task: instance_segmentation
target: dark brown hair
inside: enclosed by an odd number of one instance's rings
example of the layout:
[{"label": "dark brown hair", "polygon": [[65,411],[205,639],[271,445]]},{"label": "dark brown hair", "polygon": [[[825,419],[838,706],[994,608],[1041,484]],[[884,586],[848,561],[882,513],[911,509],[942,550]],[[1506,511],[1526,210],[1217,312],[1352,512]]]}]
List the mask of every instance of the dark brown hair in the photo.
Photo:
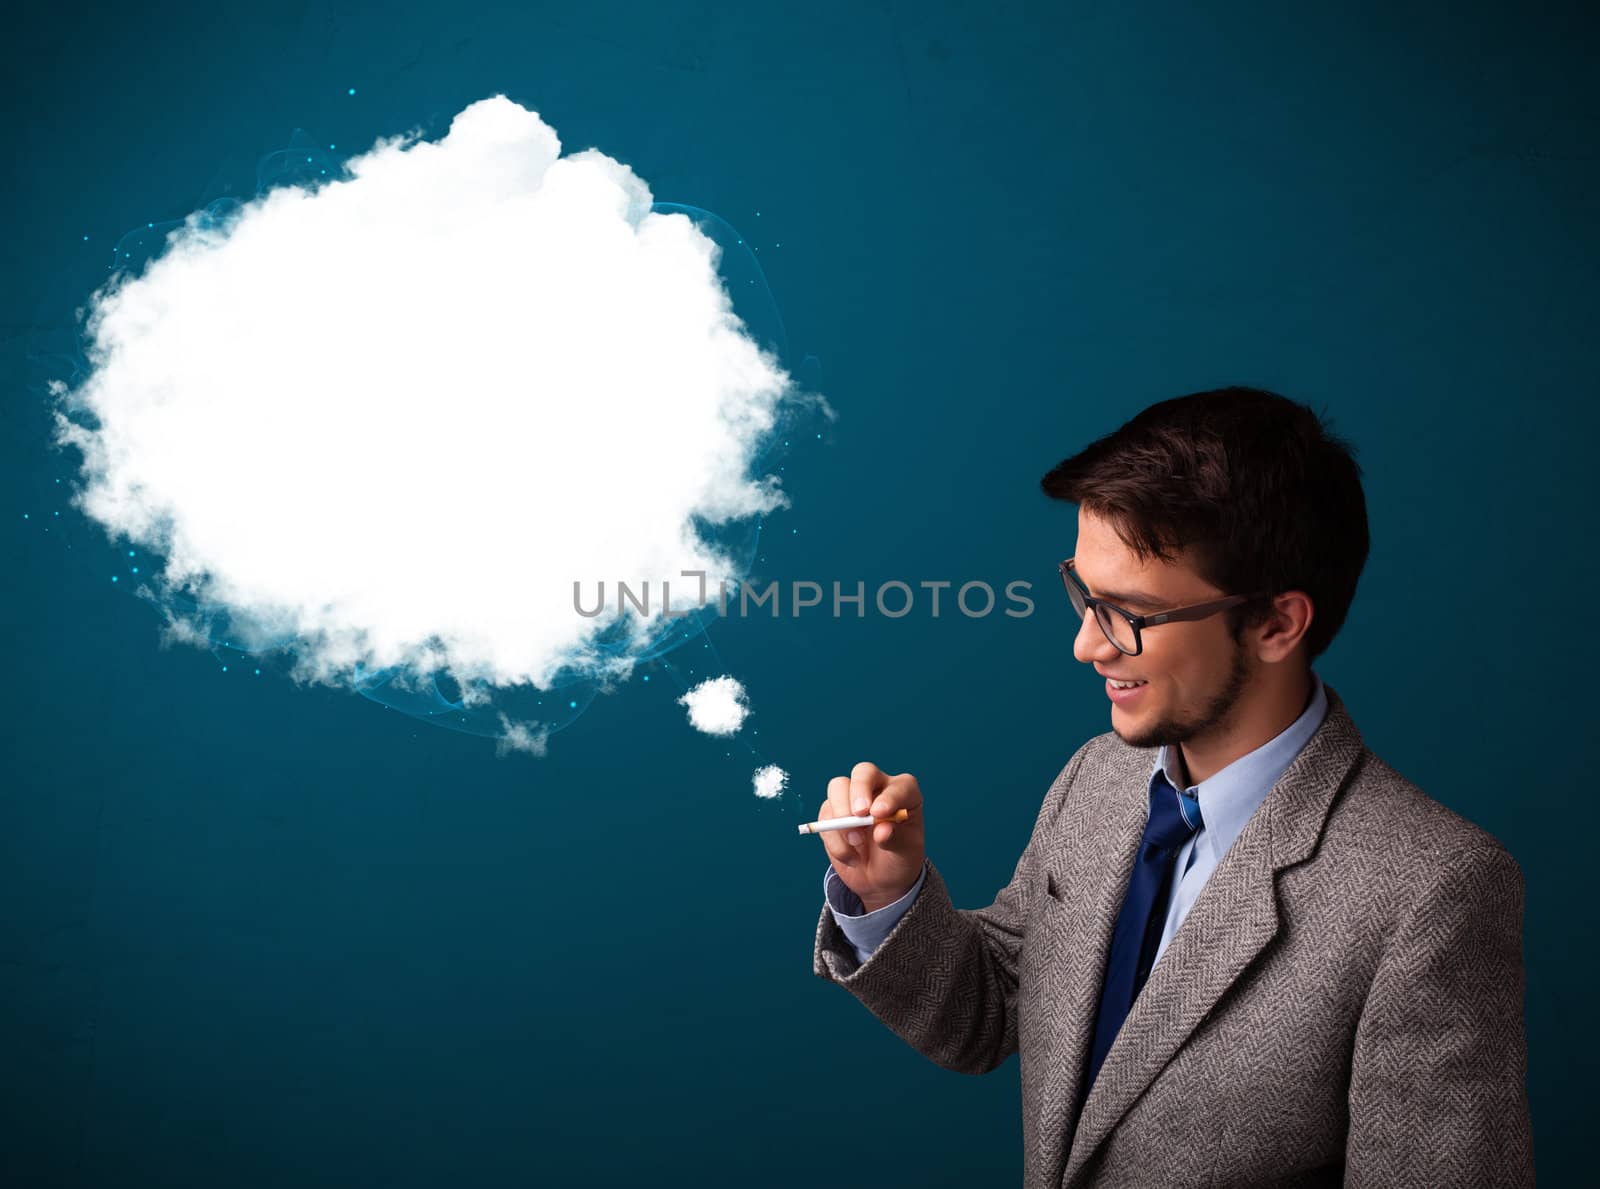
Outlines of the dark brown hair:
[{"label": "dark brown hair", "polygon": [[[1333,434],[1313,410],[1277,394],[1255,388],[1231,387],[1176,397],[1150,406],[1117,430],[1056,465],[1040,482],[1046,495],[1075,503],[1108,521],[1138,557],[1171,561],[1181,551],[1202,577],[1229,595],[1303,590],[1313,601],[1314,617],[1305,639],[1311,659],[1324,652],[1344,621],[1370,548],[1361,472],[1350,445]],[[1230,627],[1236,638],[1245,623],[1266,613],[1265,600],[1230,610]]]}]

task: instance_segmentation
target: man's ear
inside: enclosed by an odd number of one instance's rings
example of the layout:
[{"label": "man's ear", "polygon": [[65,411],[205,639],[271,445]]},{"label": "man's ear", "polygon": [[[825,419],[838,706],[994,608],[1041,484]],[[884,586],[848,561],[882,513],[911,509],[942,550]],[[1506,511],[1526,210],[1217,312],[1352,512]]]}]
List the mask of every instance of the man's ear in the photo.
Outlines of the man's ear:
[{"label": "man's ear", "polygon": [[1274,596],[1270,613],[1252,628],[1255,655],[1264,663],[1279,663],[1288,658],[1303,639],[1314,617],[1314,605],[1309,595],[1302,591],[1287,591]]}]

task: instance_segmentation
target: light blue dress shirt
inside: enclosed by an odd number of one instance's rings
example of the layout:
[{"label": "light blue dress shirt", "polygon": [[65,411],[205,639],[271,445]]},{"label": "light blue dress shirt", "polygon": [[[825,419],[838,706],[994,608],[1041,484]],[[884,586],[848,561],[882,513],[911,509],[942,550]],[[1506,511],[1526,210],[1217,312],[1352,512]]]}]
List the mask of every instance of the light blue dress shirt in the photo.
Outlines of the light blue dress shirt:
[{"label": "light blue dress shirt", "polygon": [[[1301,715],[1276,737],[1194,786],[1181,786],[1175,756],[1166,745],[1159,749],[1150,778],[1163,771],[1174,788],[1198,798],[1203,826],[1181,849],[1174,860],[1177,876],[1170,891],[1164,927],[1155,957],[1157,963],[1207,881],[1261,802],[1305,746],[1325,717],[1328,701],[1321,680],[1314,672],[1311,700]],[[901,898],[873,912],[865,912],[863,903],[840,879],[830,864],[824,878],[824,896],[845,937],[851,942],[859,962],[864,964],[911,906],[925,881],[927,864],[913,886]]]}]

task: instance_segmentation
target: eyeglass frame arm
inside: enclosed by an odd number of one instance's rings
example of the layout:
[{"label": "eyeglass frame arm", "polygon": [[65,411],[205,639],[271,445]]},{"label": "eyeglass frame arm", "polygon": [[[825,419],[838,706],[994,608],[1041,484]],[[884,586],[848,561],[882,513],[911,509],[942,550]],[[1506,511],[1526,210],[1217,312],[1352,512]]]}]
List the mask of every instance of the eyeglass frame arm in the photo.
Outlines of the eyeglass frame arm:
[{"label": "eyeglass frame arm", "polygon": [[1122,616],[1136,632],[1135,640],[1139,641],[1138,633],[1144,628],[1170,622],[1191,621],[1205,618],[1221,610],[1265,597],[1266,592],[1254,595],[1234,595],[1147,615],[1137,615],[1105,600],[1092,596],[1076,573],[1072,557],[1058,563],[1058,569],[1064,580],[1077,584],[1085,602],[1086,612],[1100,605]]}]

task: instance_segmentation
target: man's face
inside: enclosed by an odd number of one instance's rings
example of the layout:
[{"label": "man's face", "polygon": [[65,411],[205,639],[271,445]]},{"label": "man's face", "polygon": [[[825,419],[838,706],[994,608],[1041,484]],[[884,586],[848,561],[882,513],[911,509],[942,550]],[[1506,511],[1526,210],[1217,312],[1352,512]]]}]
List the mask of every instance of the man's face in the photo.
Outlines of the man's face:
[{"label": "man's face", "polygon": [[[1081,622],[1073,645],[1076,659],[1093,665],[1102,677],[1145,683],[1128,692],[1107,686],[1113,729],[1127,744],[1140,747],[1175,744],[1228,728],[1231,714],[1252,673],[1246,649],[1230,636],[1226,611],[1200,621],[1167,623],[1141,631],[1143,650],[1137,657],[1123,654],[1106,637],[1092,611]],[[1080,509],[1074,568],[1091,593],[1135,614],[1149,614],[1223,597],[1234,592],[1220,591],[1198,575],[1181,556],[1171,562],[1141,561],[1106,520]]]}]

